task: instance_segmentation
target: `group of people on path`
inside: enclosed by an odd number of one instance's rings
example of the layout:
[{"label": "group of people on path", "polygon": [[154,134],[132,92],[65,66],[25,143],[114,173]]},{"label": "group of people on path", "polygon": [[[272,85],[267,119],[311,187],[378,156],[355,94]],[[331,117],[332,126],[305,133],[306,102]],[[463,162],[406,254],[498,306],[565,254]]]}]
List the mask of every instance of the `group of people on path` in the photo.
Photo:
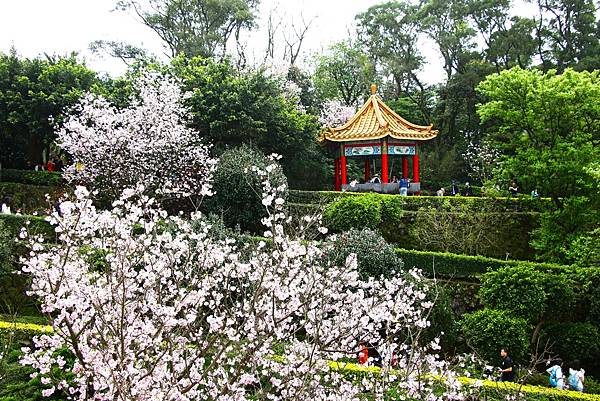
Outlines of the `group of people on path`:
[{"label": "group of people on path", "polygon": [[[573,361],[569,369],[569,374],[568,381],[565,382],[565,379],[562,368],[563,363],[561,359],[558,358],[551,362],[547,363],[553,365],[546,370],[549,375],[549,382],[550,386],[559,390],[570,389],[568,390],[583,392],[585,376],[585,370],[580,366],[580,362],[576,360]],[[506,348],[500,350],[500,355],[502,359],[502,363],[499,369],[500,376],[497,380],[504,382],[515,382],[515,376],[514,363]]]},{"label": "group of people on path", "polygon": [[[560,358],[554,360],[551,367],[547,369],[550,386],[560,390],[570,389],[568,390],[583,392],[585,376],[585,370],[581,368],[579,360],[574,360],[569,369],[569,376],[566,382],[562,370],[562,361]],[[366,341],[362,340],[359,343],[358,361],[360,365],[382,366],[381,356],[375,347]],[[516,377],[515,365],[506,348],[502,348],[499,353],[502,360],[501,366],[498,369],[498,375],[497,380],[503,382],[514,382]],[[394,359],[391,364],[394,365]]]}]

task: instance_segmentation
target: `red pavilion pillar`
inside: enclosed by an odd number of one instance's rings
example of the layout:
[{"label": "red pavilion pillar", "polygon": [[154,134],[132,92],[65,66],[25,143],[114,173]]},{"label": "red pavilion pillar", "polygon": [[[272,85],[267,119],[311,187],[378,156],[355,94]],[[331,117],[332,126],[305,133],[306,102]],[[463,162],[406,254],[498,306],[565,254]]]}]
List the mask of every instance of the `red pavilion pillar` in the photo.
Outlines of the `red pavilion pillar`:
[{"label": "red pavilion pillar", "polygon": [[364,163],[364,178],[365,182],[368,182],[370,179],[370,160],[368,159],[366,159]]},{"label": "red pavilion pillar", "polygon": [[340,191],[341,189],[340,176],[340,160],[339,158],[335,158],[334,164],[335,184],[335,189],[336,191]]},{"label": "red pavilion pillar", "polygon": [[383,142],[381,159],[382,163],[381,171],[382,177],[381,176],[382,182],[382,183],[387,184],[388,182],[388,164],[387,143],[387,138],[385,138]]},{"label": "red pavilion pillar", "polygon": [[413,157],[413,182],[420,182],[419,173],[419,156],[417,151],[416,151],[414,156]]},{"label": "red pavilion pillar", "polygon": [[341,184],[342,186],[347,184],[347,171],[346,160],[345,151],[343,143],[340,146],[341,154],[340,159],[341,179]]},{"label": "red pavilion pillar", "polygon": [[403,178],[408,178],[408,157],[406,156],[402,156],[402,174]]}]

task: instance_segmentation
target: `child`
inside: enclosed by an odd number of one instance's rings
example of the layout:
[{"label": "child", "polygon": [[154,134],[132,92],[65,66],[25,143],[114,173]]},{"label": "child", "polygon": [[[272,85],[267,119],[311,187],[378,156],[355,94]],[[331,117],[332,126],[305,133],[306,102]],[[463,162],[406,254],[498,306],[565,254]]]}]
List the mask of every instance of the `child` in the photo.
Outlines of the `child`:
[{"label": "child", "polygon": [[580,366],[579,360],[574,360],[571,367],[569,369],[569,386],[571,390],[576,391],[583,392],[583,387],[585,372]]}]

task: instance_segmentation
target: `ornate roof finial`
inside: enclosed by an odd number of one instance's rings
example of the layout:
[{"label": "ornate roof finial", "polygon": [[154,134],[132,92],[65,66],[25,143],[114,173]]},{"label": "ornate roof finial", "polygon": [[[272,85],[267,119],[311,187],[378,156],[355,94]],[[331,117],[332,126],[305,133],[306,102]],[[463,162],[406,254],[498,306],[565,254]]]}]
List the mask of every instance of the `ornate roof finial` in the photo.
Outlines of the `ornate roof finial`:
[{"label": "ornate roof finial", "polygon": [[377,90],[377,85],[375,84],[371,84],[370,90],[371,88],[371,94],[374,95],[376,94]]}]

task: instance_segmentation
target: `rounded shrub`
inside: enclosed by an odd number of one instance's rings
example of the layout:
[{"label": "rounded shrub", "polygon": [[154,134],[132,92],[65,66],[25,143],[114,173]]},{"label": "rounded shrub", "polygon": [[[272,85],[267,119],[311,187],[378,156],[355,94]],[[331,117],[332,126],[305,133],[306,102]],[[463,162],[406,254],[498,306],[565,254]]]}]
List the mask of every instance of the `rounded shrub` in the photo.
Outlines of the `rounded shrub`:
[{"label": "rounded shrub", "polygon": [[369,277],[377,277],[381,276],[390,277],[396,272],[402,269],[403,264],[400,258],[396,254],[393,247],[385,241],[385,240],[379,233],[368,228],[361,229],[363,230],[353,229],[336,236],[335,241],[325,242],[325,247],[327,254],[330,258],[331,262],[337,265],[343,265],[350,254],[356,254],[357,258],[358,268],[361,278],[366,279]]},{"label": "rounded shrub", "polygon": [[[221,157],[214,175],[213,186],[214,195],[206,199],[203,206],[204,211],[222,217],[223,221],[227,227],[233,228],[239,225],[242,230],[260,233],[262,228],[261,219],[267,215],[266,207],[262,203],[262,184],[263,180],[256,172],[252,171],[252,167],[257,167],[263,169],[274,163],[260,152],[246,145],[230,149],[224,152]],[[287,189],[287,180],[281,167],[275,163],[276,168],[269,173],[269,178],[272,186],[279,186],[284,185]]]},{"label": "rounded shrub", "polygon": [[374,229],[378,227],[382,219],[382,209],[381,198],[375,194],[369,194],[367,195],[360,195],[344,197],[328,205],[323,215],[326,226],[336,232],[340,232],[349,230],[353,228],[367,228]]},{"label": "rounded shrub", "polygon": [[520,265],[503,268],[483,275],[482,284],[479,295],[484,306],[493,309],[504,310],[533,323],[543,318],[556,319],[562,314],[567,312],[574,301],[573,283],[566,274],[559,272],[542,271],[531,265],[519,264]]},{"label": "rounded shrub", "polygon": [[600,351],[600,344],[599,331],[597,327],[590,323],[584,322],[575,322],[573,323],[561,323],[550,325],[544,328],[542,339],[545,344],[547,340],[552,352],[567,361],[580,360],[596,360]]},{"label": "rounded shrub", "polygon": [[460,322],[460,327],[466,342],[482,358],[491,363],[499,363],[499,352],[501,348],[508,348],[512,357],[516,361],[522,361],[524,357],[528,352],[530,337],[530,331],[531,327],[526,320],[512,315],[509,312],[501,310],[485,309],[472,313],[466,314]]}]

